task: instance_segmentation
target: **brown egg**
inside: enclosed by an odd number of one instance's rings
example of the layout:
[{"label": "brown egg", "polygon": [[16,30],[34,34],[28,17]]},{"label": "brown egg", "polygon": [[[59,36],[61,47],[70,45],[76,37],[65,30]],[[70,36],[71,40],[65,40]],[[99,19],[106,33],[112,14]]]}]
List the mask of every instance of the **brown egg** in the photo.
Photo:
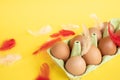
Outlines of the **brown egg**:
[{"label": "brown egg", "polygon": [[59,59],[61,59],[65,61],[69,58],[70,52],[69,46],[65,43],[63,42],[58,42],[56,43],[52,46],[50,51],[53,56]]},{"label": "brown egg", "polygon": [[83,55],[83,57],[86,62],[86,64],[91,65],[95,65],[100,64],[102,60],[102,56],[100,50],[95,46],[93,44],[86,54]]},{"label": "brown egg", "polygon": [[84,60],[81,56],[74,56],[70,58],[69,58],[65,65],[66,70],[73,75],[78,76],[82,74],[86,71],[86,64]]},{"label": "brown egg", "polygon": [[103,56],[104,55],[114,55],[116,53],[117,49],[117,47],[116,46],[110,38],[109,36],[102,38],[99,42],[98,46]]},{"label": "brown egg", "polygon": [[93,35],[91,34],[96,33],[97,37],[97,40],[100,40],[102,38],[102,34],[100,30],[99,29],[95,27],[90,27],[92,28],[89,28],[90,35]]},{"label": "brown egg", "polygon": [[70,48],[72,48],[75,41],[77,40],[81,42],[81,46],[82,44],[82,35],[78,35],[76,36],[70,40],[70,44],[69,42]]}]

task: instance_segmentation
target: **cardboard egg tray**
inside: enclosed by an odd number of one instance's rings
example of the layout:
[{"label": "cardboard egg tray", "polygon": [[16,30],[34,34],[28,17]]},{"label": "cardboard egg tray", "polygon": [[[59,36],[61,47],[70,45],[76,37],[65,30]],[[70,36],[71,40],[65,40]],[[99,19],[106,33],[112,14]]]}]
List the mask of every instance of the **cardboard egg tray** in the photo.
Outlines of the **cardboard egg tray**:
[{"label": "cardboard egg tray", "polygon": [[[120,53],[120,49],[119,47],[115,55],[106,55],[102,57],[102,62],[98,65],[88,65],[86,70],[85,73],[79,76],[75,76],[67,72],[65,68],[64,67],[64,61],[60,59],[56,58],[55,57],[51,55],[50,51],[50,47],[47,51],[49,55],[58,66],[64,71],[70,80],[80,80],[82,76],[83,77],[85,75],[86,75],[92,71],[98,68],[98,67],[102,67],[100,66],[106,63],[110,60],[116,56]],[[119,23],[120,19],[111,19],[111,21],[110,21],[112,25],[117,26],[118,26],[118,21]],[[65,40],[64,42],[68,44],[69,40]]]}]

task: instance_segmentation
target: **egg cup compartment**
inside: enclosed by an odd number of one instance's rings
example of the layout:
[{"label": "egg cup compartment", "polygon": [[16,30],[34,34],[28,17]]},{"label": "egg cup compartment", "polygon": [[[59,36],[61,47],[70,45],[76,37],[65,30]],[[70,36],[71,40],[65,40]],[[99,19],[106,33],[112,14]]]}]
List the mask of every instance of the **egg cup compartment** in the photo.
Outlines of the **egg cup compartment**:
[{"label": "egg cup compartment", "polygon": [[[63,70],[70,80],[80,80],[82,76],[86,75],[92,71],[96,69],[102,65],[110,60],[116,56],[120,53],[120,48],[118,48],[118,50],[115,55],[114,55],[110,56],[112,55],[107,55],[102,57],[102,62],[98,65],[88,65],[86,70],[85,73],[79,76],[75,76],[66,71],[65,67],[64,66],[64,61],[60,59],[56,58],[55,57],[51,55],[50,51],[50,47],[47,51],[49,55],[52,59],[54,61],[55,61],[56,64]],[[65,40],[64,42],[68,44],[69,40]]]}]

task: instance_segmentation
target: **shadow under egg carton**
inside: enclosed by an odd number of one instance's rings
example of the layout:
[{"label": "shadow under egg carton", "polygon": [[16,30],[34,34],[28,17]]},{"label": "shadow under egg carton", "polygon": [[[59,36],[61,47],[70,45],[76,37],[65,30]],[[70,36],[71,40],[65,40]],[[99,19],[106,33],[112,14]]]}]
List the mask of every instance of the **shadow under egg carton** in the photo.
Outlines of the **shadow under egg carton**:
[{"label": "shadow under egg carton", "polygon": [[[49,55],[53,60],[54,62],[55,60],[55,62],[66,74],[70,80],[80,80],[82,76],[83,77],[85,75],[86,75],[92,71],[96,69],[110,60],[119,54],[120,54],[120,49],[119,47],[115,55],[106,55],[102,57],[102,62],[98,65],[88,65],[86,70],[85,73],[79,76],[75,76],[66,71],[65,67],[64,66],[64,61],[61,59],[55,58],[55,57],[51,55],[50,51],[50,47],[47,51]],[[64,42],[68,44],[69,40],[65,40]]]}]

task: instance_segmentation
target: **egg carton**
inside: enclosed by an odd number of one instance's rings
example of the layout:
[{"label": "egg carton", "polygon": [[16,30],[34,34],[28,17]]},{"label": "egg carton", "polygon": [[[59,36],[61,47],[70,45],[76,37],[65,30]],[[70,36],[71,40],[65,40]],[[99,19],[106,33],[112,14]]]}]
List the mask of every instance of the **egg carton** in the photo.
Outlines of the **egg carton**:
[{"label": "egg carton", "polygon": [[99,67],[113,58],[119,54],[120,54],[120,48],[118,48],[118,50],[116,54],[111,56],[112,55],[109,55],[103,56],[103,58],[102,62],[98,65],[88,65],[85,73],[79,76],[75,76],[67,72],[65,68],[64,67],[64,61],[61,59],[55,58],[55,57],[51,55],[50,50],[49,48],[48,51],[47,51],[50,56],[53,60],[54,62],[55,60],[55,62],[66,74],[69,78],[71,80],[80,80],[82,76],[83,76],[94,70]]},{"label": "egg carton", "polygon": [[[55,58],[55,57],[51,55],[50,51],[50,47],[47,51],[49,55],[56,64],[63,70],[70,80],[79,80],[84,76],[93,71],[99,67],[103,66],[102,65],[116,57],[116,56],[120,54],[120,49],[119,47],[115,55],[106,55],[102,57],[102,62],[100,64],[96,65],[88,65],[86,70],[85,73],[79,76],[75,76],[66,71],[65,67],[63,66],[65,65],[63,60],[61,59]],[[118,24],[117,25],[118,21],[120,21],[120,19],[113,19],[112,18],[111,23],[115,26],[119,25]],[[64,42],[68,44],[69,40],[65,40]]]}]

